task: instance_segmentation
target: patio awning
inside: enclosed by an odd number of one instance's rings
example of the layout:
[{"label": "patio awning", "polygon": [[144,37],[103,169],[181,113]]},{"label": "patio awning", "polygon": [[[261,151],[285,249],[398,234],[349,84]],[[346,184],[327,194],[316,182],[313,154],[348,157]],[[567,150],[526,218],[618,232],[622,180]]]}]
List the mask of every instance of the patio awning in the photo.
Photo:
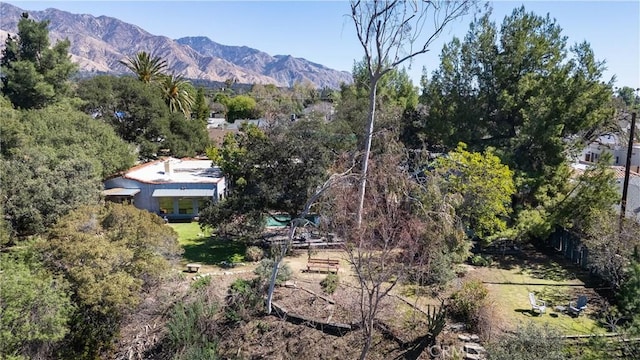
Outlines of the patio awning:
[{"label": "patio awning", "polygon": [[102,195],[107,196],[133,196],[139,193],[140,192],[140,188],[113,188],[111,189],[107,189],[102,191]]},{"label": "patio awning", "polygon": [[152,197],[194,197],[192,198],[199,197],[209,197],[209,198],[213,197],[215,193],[215,189],[157,189],[153,191]]}]

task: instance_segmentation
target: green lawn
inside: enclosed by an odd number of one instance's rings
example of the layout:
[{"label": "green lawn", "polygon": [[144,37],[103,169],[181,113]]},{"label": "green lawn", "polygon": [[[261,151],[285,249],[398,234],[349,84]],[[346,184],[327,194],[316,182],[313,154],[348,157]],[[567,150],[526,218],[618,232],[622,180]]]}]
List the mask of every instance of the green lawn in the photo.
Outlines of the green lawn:
[{"label": "green lawn", "polygon": [[169,223],[179,235],[179,244],[184,248],[183,263],[200,263],[204,265],[216,265],[223,261],[227,261],[232,255],[236,254],[245,255],[245,245],[240,243],[229,241],[225,241],[212,237],[210,232],[201,230],[197,222],[192,222],[188,223]]},{"label": "green lawn", "polygon": [[[511,325],[517,325],[527,321],[542,324],[547,324],[556,328],[566,335],[601,333],[607,332],[597,322],[598,308],[594,301],[581,316],[575,318],[553,310],[557,306],[567,306],[569,302],[577,299],[578,294],[588,294],[589,298],[593,299],[594,294],[575,273],[552,260],[541,257],[533,261],[527,260],[511,263],[506,266],[495,264],[491,267],[476,268],[472,271],[473,277],[481,280],[489,289],[490,293],[498,308]],[[528,295],[529,291],[535,293],[537,299],[545,301],[547,308],[546,313],[541,315],[532,315]]]}]

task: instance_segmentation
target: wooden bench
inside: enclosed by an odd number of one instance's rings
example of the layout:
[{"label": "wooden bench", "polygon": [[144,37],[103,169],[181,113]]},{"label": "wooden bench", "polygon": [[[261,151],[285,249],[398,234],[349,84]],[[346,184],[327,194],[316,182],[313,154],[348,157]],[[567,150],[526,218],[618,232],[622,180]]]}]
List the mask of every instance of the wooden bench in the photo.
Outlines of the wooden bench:
[{"label": "wooden bench", "polygon": [[200,264],[191,263],[186,265],[188,273],[189,272],[198,272],[201,266]]},{"label": "wooden bench", "polygon": [[322,271],[333,272],[337,273],[339,268],[339,260],[335,259],[329,259],[309,258],[307,264],[307,272],[314,271]]}]

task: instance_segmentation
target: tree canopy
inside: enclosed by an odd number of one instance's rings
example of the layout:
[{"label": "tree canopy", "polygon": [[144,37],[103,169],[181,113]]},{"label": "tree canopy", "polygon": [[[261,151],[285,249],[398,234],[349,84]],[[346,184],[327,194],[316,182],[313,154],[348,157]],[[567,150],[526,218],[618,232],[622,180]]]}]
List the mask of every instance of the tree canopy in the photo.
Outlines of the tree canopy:
[{"label": "tree canopy", "polygon": [[253,97],[246,95],[239,95],[230,98],[226,98],[223,102],[227,109],[227,121],[232,122],[238,119],[249,119],[256,118],[258,114],[256,108],[256,101]]},{"label": "tree canopy", "polygon": [[331,138],[330,127],[321,121],[301,120],[294,123],[274,128],[265,132],[253,125],[244,126],[238,134],[226,136],[221,148],[212,148],[208,153],[213,162],[221,167],[227,180],[228,192],[226,199],[208,208],[200,217],[202,223],[221,229],[226,225],[235,223],[244,227],[261,228],[265,217],[269,214],[284,213],[296,217],[302,210],[310,195],[316,187],[326,180],[329,168],[335,156],[331,151],[326,140]]},{"label": "tree canopy", "polygon": [[115,129],[116,133],[126,141],[136,145],[138,150],[139,156],[142,160],[154,159],[162,155],[171,155],[179,157],[190,156],[203,153],[209,142],[205,123],[200,121],[192,121],[181,114],[172,113],[163,101],[159,88],[147,86],[141,82],[129,77],[98,76],[78,83],[77,95],[84,100],[83,110],[97,119],[107,122]]},{"label": "tree canopy", "polygon": [[570,155],[608,129],[613,128],[612,85],[601,80],[605,63],[597,61],[588,43],[582,43],[569,47],[559,25],[548,16],[542,17],[525,11],[522,6],[504,19],[500,30],[486,15],[473,22],[468,33],[463,40],[455,39],[443,47],[441,58],[441,65],[432,75],[423,97],[428,109],[428,115],[423,117],[421,126],[413,129],[422,134],[428,145],[436,147],[441,144],[450,149],[460,142],[466,142],[472,151],[482,151],[489,146],[494,147],[498,156],[515,172],[517,188],[514,205],[518,208],[535,208],[541,204],[541,199],[557,193],[567,178],[559,173]]},{"label": "tree canopy", "polygon": [[168,66],[166,61],[159,57],[145,51],[141,51],[133,56],[128,57],[124,60],[119,62],[133,72],[139,80],[146,84],[161,81],[164,73]]},{"label": "tree canopy", "polygon": [[438,158],[435,163],[436,170],[444,178],[446,183],[445,187],[449,193],[460,197],[457,213],[461,216],[474,235],[486,241],[493,235],[498,234],[507,229],[507,220],[511,212],[511,197],[515,191],[513,179],[513,172],[505,165],[501,163],[499,159],[490,148],[483,153],[473,153],[466,150],[466,144],[460,143],[455,151],[450,152],[445,156]]},{"label": "tree canopy", "polygon": [[26,359],[41,358],[52,355],[48,352],[55,343],[63,339],[68,332],[68,323],[74,308],[68,292],[68,284],[60,275],[54,275],[24,251],[13,251],[0,254],[0,314],[0,357],[11,359]]},{"label": "tree canopy", "polygon": [[102,179],[133,165],[134,159],[133,149],[118,137],[109,125],[100,122],[66,104],[62,103],[35,110],[23,111],[6,108],[0,108],[3,119],[0,129],[3,135],[0,141],[2,148],[2,172],[0,172],[3,188],[4,213],[15,235],[31,235],[43,232],[61,216],[80,205],[96,203],[99,199]]},{"label": "tree canopy", "polygon": [[67,40],[57,42],[54,46],[50,47],[48,27],[49,20],[38,22],[28,18],[28,14],[24,13],[18,24],[18,36],[8,36],[2,54],[0,61],[2,88],[2,94],[8,97],[15,107],[23,109],[41,108],[70,94],[70,77],[75,73],[77,66],[71,62],[68,52],[71,43]]},{"label": "tree canopy", "polygon": [[37,247],[45,265],[54,272],[63,276],[70,283],[70,289],[76,308],[68,336],[64,340],[62,352],[64,358],[92,359],[109,345],[118,330],[122,317],[139,303],[145,291],[156,285],[170,269],[173,262],[178,259],[182,251],[177,241],[177,234],[157,215],[125,205],[111,203],[106,206],[90,206],[80,207],[63,217],[50,231],[46,241],[40,242]]},{"label": "tree canopy", "polygon": [[365,140],[360,187],[359,206],[357,213],[359,227],[361,223],[365,193],[367,172],[376,115],[378,83],[385,74],[402,64],[410,61],[417,56],[428,52],[432,43],[443,31],[450,22],[466,14],[473,2],[469,0],[453,1],[431,1],[414,3],[396,0],[388,1],[368,1],[350,0],[351,15],[356,31],[356,35],[364,51],[364,66],[368,79],[368,99],[367,122],[365,129]]}]

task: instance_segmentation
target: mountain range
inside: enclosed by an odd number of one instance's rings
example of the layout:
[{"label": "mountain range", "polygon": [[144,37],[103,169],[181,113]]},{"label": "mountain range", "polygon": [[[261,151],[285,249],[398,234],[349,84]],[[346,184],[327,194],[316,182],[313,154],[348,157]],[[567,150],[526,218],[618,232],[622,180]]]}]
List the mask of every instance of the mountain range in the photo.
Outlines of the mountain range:
[{"label": "mountain range", "polygon": [[323,65],[289,55],[270,55],[262,51],[244,46],[231,46],[219,44],[204,36],[196,36],[177,39],[171,39],[165,36],[154,35],[135,25],[127,23],[113,17],[71,13],[51,8],[41,11],[25,10],[7,3],[0,3],[0,38],[2,48],[8,35],[17,33],[17,25],[23,12],[29,12],[29,17],[37,21],[50,20],[49,32],[52,43],[66,38],[71,42],[70,53],[72,60],[79,65],[81,73],[99,73],[122,74],[130,72],[119,62],[141,51],[147,51],[166,60],[171,71],[190,79],[219,82],[230,80],[242,84],[273,84],[277,86],[289,87],[296,83],[308,82],[319,88],[338,88],[341,83],[352,83],[352,77],[349,72],[333,70]]}]

